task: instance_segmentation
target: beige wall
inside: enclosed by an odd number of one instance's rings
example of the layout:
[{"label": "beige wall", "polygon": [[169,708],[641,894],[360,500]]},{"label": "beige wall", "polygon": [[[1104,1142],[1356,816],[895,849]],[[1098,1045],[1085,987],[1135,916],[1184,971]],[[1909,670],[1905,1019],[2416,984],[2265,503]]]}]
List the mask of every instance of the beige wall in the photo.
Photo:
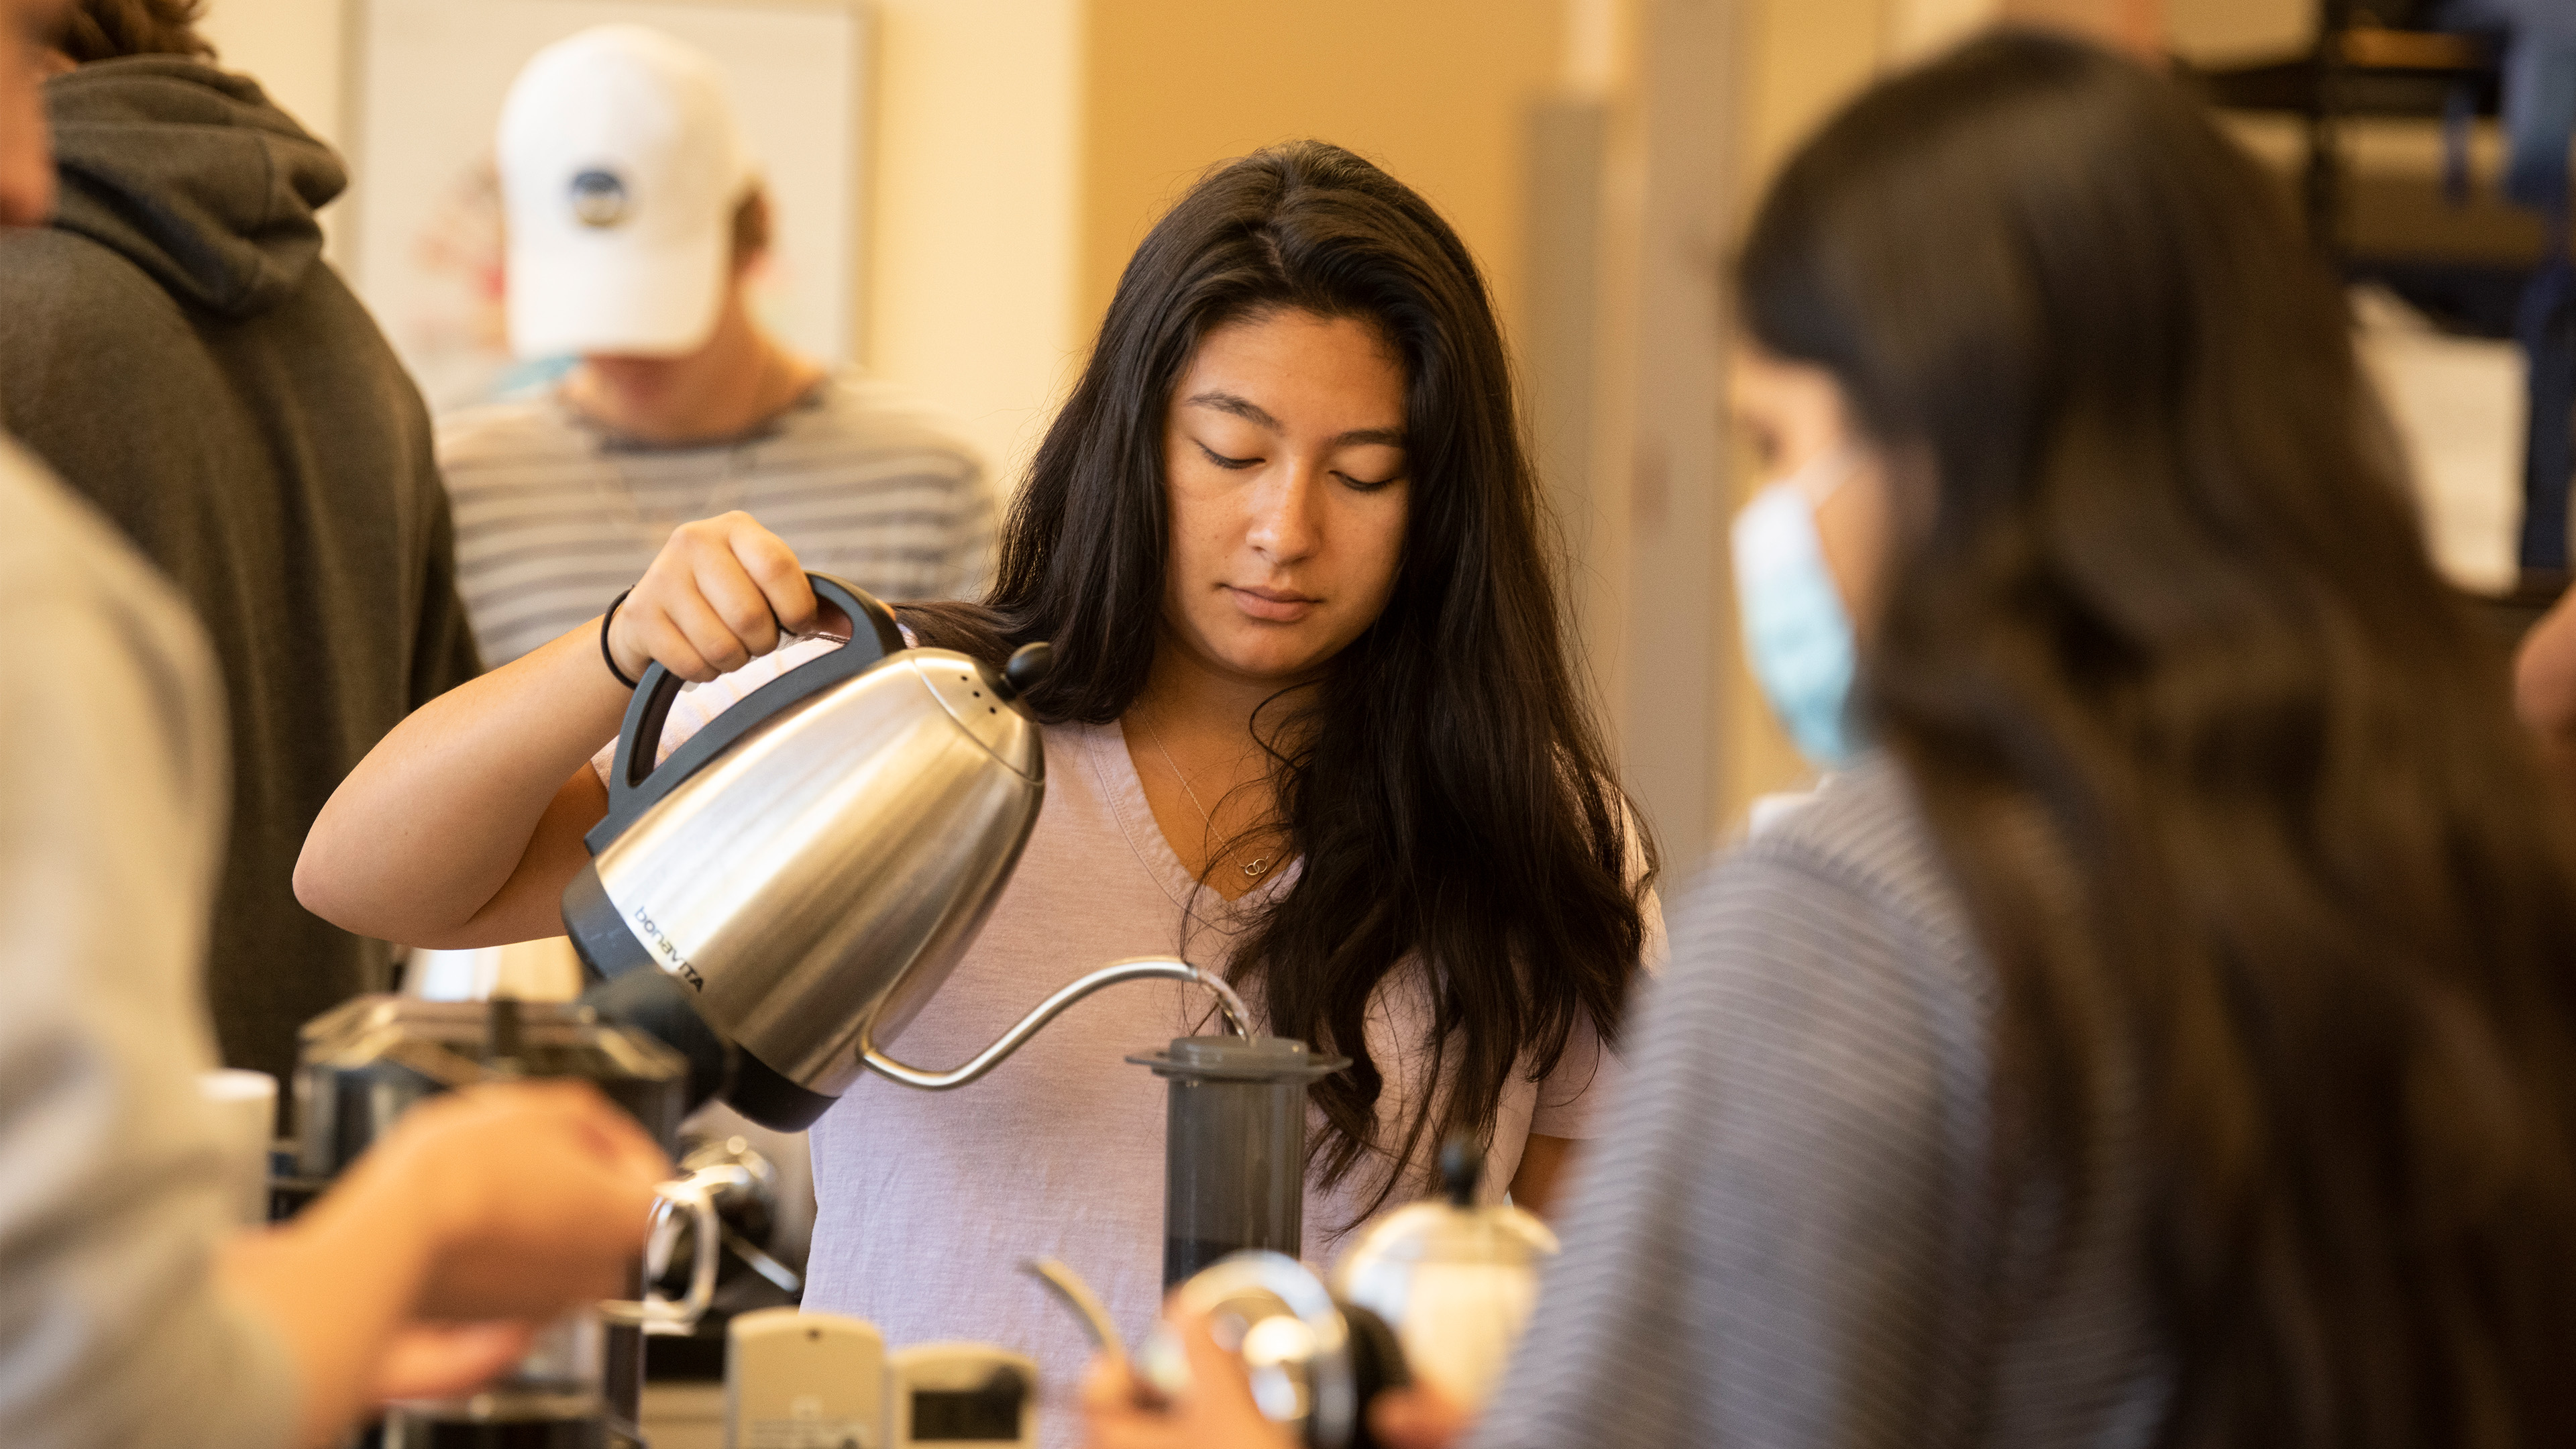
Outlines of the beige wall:
[{"label": "beige wall", "polygon": [[1917,0],[1894,8],[1885,0],[1747,0],[1746,33],[1748,69],[1743,92],[1743,140],[1748,163],[1740,174],[1749,192],[1760,190],[1784,155],[1829,112],[1875,76],[1900,43],[1928,44],[1981,21],[1992,0]]},{"label": "beige wall", "polygon": [[343,108],[341,66],[345,40],[344,8],[339,0],[213,0],[202,29],[218,49],[224,66],[257,76],[272,99],[323,139],[338,144],[342,135]]},{"label": "beige wall", "polygon": [[[1892,7],[1884,0],[1746,0],[1747,69],[1741,96],[1743,162],[1737,171],[1741,209],[1747,212],[1781,161],[1814,126],[1904,50],[1936,48],[1990,18],[1992,0],[1920,0]],[[1737,829],[1751,800],[1764,793],[1793,787],[1813,773],[1786,738],[1743,666],[1729,603],[1729,628],[1721,639],[1728,689],[1722,691],[1714,815],[1721,833]],[[1728,514],[1766,480],[1739,446],[1730,450]]]},{"label": "beige wall", "polygon": [[[1567,30],[1564,0],[1426,0],[1206,6],[1175,0],[876,0],[878,46],[861,357],[873,370],[961,417],[1012,481],[1079,360],[1128,252],[1171,197],[1205,166],[1272,140],[1319,134],[1386,163],[1440,205],[1489,269],[1506,318],[1519,306],[1520,106],[1559,75]],[[337,143],[343,135],[344,0],[212,0],[206,26],[228,66],[251,73],[318,134]],[[1428,69],[1417,60],[1436,53],[1451,63]]]},{"label": "beige wall", "polygon": [[2164,0],[2170,47],[2177,53],[2196,60],[2215,62],[2269,56],[2306,49],[2314,32],[2318,8],[2314,0]]},{"label": "beige wall", "polygon": [[[1318,134],[1370,154],[1433,198],[1488,267],[1507,319],[1520,305],[1521,106],[1560,75],[1568,30],[1566,0],[1334,0],[1210,6],[1174,0],[878,0],[873,121],[859,354],[870,369],[961,418],[1012,483],[1076,368],[1127,253],[1178,188],[1209,164],[1279,138]],[[206,26],[228,66],[256,75],[285,107],[328,140],[343,140],[346,0],[211,0]]]},{"label": "beige wall", "polygon": [[977,435],[1010,487],[1015,485],[1085,336],[1076,326],[1085,9],[1080,0],[878,0],[879,37],[864,359],[871,369],[960,416]]},{"label": "beige wall", "polygon": [[1521,269],[1519,222],[1521,108],[1561,74],[1566,26],[1564,0],[1353,0],[1212,4],[1199,0],[1092,0],[1079,296],[1083,330],[1094,326],[1133,247],[1172,199],[1208,165],[1277,140],[1316,136],[1360,151],[1424,193],[1451,220],[1488,270],[1505,317],[1519,316]]}]

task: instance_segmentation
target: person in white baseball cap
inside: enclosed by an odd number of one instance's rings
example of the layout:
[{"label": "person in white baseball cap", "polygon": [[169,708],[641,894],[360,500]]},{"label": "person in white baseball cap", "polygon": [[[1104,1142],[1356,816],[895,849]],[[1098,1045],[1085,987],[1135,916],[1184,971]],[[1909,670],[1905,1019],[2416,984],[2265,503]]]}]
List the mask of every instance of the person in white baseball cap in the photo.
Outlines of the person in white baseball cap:
[{"label": "person in white baseball cap", "polygon": [[[711,58],[652,28],[606,24],[539,50],[514,82],[499,120],[496,152],[508,227],[506,310],[514,350],[525,358],[578,357],[558,387],[453,413],[439,420],[438,455],[457,524],[457,584],[485,661],[496,668],[587,622],[644,573],[679,524],[737,509],[766,520],[808,562],[890,600],[978,596],[989,577],[995,504],[981,459],[952,426],[900,401],[883,384],[803,358],[755,321],[748,292],[769,247],[770,200],[734,113],[725,71]],[[805,1147],[732,1118],[714,1135],[751,1137],[781,1170],[781,1216],[769,1250],[800,1266],[813,1208]],[[416,955],[415,980],[482,979],[490,970],[523,995],[578,972],[559,939],[491,961]]]},{"label": "person in white baseball cap", "polygon": [[508,218],[508,321],[514,349],[523,355],[626,354],[667,357],[696,352],[715,335],[733,287],[732,220],[758,189],[755,174],[735,121],[721,71],[706,57],[651,28],[608,24],[584,31],[538,53],[517,77],[500,116],[498,158]]},{"label": "person in white baseball cap", "polygon": [[726,72],[714,59],[650,27],[604,24],[539,50],[515,80],[498,122],[497,163],[507,222],[507,317],[514,350],[526,359],[577,358],[557,387],[452,413],[440,420],[438,451],[458,526],[459,586],[486,662],[498,667],[598,614],[612,595],[639,578],[678,524],[738,509],[768,520],[805,559],[888,599],[929,599],[979,594],[988,576],[994,508],[982,460],[954,426],[901,402],[883,385],[802,357],[757,322],[749,297],[770,245],[770,197],[736,118]]}]

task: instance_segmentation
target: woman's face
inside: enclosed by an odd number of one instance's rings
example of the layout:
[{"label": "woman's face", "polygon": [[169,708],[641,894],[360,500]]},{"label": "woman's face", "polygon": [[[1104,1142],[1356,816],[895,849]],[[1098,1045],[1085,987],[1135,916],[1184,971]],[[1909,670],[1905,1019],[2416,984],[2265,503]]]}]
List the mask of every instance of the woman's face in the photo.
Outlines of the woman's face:
[{"label": "woman's face", "polygon": [[1845,393],[1831,373],[1816,365],[1780,358],[1749,339],[1740,344],[1730,376],[1730,407],[1736,423],[1750,442],[1768,480],[1804,474],[1832,487],[1814,507],[1816,530],[1825,560],[1857,633],[1870,634],[1888,563],[1890,508],[1888,477],[1883,458],[1856,430]]},{"label": "woman's face", "polygon": [[1406,377],[1370,324],[1287,309],[1225,325],[1205,336],[1170,398],[1163,446],[1170,524],[1163,616],[1167,640],[1206,668],[1241,680],[1283,684],[1311,676],[1377,619],[1393,589],[1407,522]]}]

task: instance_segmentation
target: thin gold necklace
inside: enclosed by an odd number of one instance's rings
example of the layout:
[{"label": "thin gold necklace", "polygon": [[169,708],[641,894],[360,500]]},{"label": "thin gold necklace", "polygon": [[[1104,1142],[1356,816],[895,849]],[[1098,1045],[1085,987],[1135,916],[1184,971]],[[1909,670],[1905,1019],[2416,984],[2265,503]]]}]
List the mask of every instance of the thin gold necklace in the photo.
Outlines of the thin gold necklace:
[{"label": "thin gold necklace", "polygon": [[[1196,795],[1188,777],[1180,768],[1163,743],[1158,731],[1148,722],[1140,719],[1139,723],[1146,729],[1149,738],[1183,788],[1186,796],[1201,815],[1211,842],[1216,838],[1212,814]],[[1242,863],[1238,867],[1245,877],[1252,880],[1259,880],[1271,866],[1270,857],[1263,855]]]}]

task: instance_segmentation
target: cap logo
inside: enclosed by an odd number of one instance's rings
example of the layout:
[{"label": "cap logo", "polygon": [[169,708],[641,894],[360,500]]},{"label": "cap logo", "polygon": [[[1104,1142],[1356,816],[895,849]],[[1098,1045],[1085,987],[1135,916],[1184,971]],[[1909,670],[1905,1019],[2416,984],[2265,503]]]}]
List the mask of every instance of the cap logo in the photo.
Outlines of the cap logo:
[{"label": "cap logo", "polygon": [[630,205],[626,184],[614,172],[593,168],[578,172],[569,182],[569,200],[574,215],[583,225],[593,228],[614,227],[629,217]]}]

